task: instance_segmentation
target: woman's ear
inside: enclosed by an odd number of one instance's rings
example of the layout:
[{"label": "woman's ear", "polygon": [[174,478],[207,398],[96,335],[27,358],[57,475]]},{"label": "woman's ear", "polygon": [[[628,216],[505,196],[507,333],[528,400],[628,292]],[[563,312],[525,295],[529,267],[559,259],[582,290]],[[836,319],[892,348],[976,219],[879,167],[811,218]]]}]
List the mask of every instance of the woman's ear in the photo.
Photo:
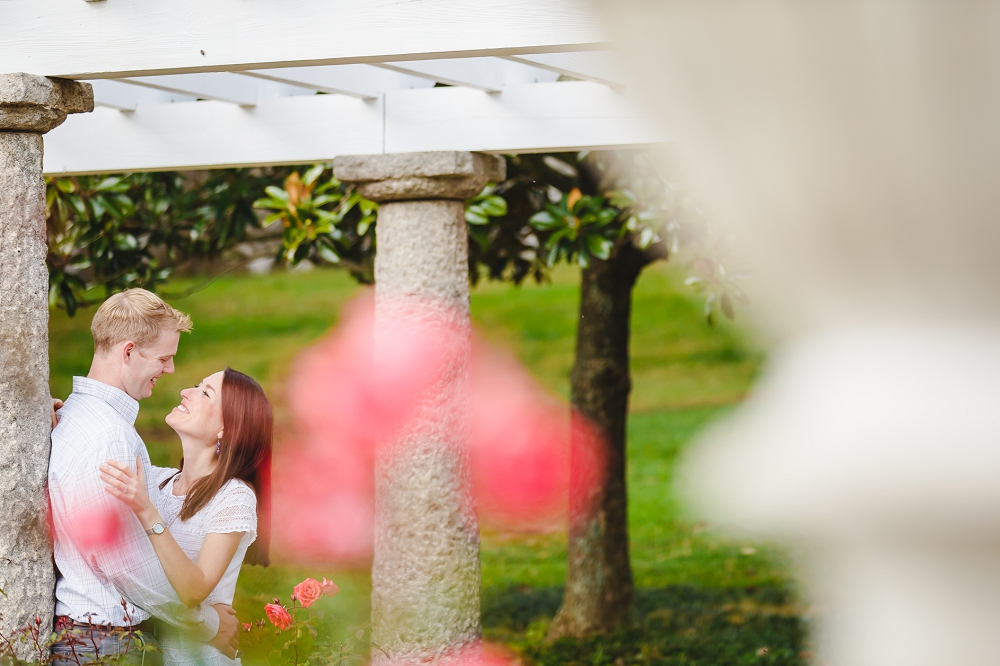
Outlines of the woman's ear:
[{"label": "woman's ear", "polygon": [[219,431],[217,435],[217,441],[221,441],[221,439],[224,434],[224,429],[223,429]]}]

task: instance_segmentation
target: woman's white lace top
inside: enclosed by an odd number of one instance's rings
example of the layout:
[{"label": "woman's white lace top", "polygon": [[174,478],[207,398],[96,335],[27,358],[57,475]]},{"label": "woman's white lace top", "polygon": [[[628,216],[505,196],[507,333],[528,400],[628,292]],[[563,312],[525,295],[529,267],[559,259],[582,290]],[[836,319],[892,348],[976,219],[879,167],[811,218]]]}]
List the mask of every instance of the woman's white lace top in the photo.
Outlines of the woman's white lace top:
[{"label": "woman's white lace top", "polygon": [[[174,495],[173,488],[178,469],[152,467],[156,487],[165,479],[170,479],[160,491],[157,503],[165,524],[183,551],[195,563],[207,534],[243,532],[237,551],[220,581],[204,602],[209,605],[219,603],[232,604],[240,569],[248,547],[257,537],[256,497],[249,485],[238,479],[229,480],[218,492],[196,515],[183,522],[179,516],[185,497]],[[161,644],[165,666],[185,664],[230,665],[236,663],[209,645],[195,642],[173,631],[168,627],[163,627]]]}]

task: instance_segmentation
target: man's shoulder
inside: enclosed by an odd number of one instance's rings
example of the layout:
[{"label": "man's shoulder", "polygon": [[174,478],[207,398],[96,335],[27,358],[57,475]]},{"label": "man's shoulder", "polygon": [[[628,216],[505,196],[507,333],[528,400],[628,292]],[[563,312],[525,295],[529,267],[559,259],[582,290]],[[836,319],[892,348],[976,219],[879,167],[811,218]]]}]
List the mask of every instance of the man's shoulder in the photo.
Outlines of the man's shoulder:
[{"label": "man's shoulder", "polygon": [[67,446],[77,455],[85,453],[87,443],[99,444],[106,442],[139,439],[136,432],[110,405],[94,396],[72,392],[58,414],[59,418],[58,425],[52,430],[52,455],[57,456]]},{"label": "man's shoulder", "polygon": [[86,431],[100,430],[102,427],[111,428],[117,427],[124,423],[124,419],[106,402],[94,396],[74,392],[69,395],[59,413],[59,422],[53,432],[54,437],[59,431],[82,429]]}]

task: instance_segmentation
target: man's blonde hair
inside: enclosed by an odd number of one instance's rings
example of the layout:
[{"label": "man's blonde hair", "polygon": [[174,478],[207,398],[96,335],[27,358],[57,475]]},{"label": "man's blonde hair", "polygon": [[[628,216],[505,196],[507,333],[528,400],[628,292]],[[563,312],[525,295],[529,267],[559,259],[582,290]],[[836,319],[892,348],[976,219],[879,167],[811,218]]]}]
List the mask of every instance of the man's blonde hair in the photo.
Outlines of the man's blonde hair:
[{"label": "man's blonde hair", "polygon": [[95,352],[105,352],[111,350],[115,345],[132,340],[138,347],[143,347],[156,341],[162,330],[188,332],[192,330],[192,324],[189,316],[173,308],[153,293],[141,288],[133,288],[113,295],[102,304],[93,318],[91,328],[95,343]]}]

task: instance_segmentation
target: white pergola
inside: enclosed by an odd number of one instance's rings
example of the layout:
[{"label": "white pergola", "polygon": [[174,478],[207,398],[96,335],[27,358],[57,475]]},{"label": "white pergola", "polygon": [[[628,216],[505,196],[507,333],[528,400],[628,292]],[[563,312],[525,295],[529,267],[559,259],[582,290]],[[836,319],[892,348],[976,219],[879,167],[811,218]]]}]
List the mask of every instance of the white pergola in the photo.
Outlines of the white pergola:
[{"label": "white pergola", "polygon": [[[380,204],[376,263],[377,327],[408,325],[412,310],[393,305],[414,297],[462,331],[469,328],[468,237],[462,202],[505,174],[501,153],[606,149],[645,145],[666,140],[623,97],[626,81],[594,16],[575,0],[0,0],[0,544],[3,632],[24,625],[37,614],[51,618],[53,575],[43,513],[49,431],[44,174],[59,175],[333,162],[336,176]],[[399,443],[399,455],[376,464],[376,546],[373,567],[373,640],[397,657],[424,662],[475,647],[480,639],[478,525],[469,503],[463,455],[465,388],[471,340],[463,340],[449,355],[449,368],[430,409]]]},{"label": "white pergola", "polygon": [[0,72],[21,72],[91,82],[97,107],[92,113],[75,115],[46,136],[46,175],[303,163],[333,160],[338,155],[453,150],[513,153],[627,147],[665,140],[623,97],[624,77],[596,19],[575,0],[281,0],[100,0],[3,0],[0,4]]}]

